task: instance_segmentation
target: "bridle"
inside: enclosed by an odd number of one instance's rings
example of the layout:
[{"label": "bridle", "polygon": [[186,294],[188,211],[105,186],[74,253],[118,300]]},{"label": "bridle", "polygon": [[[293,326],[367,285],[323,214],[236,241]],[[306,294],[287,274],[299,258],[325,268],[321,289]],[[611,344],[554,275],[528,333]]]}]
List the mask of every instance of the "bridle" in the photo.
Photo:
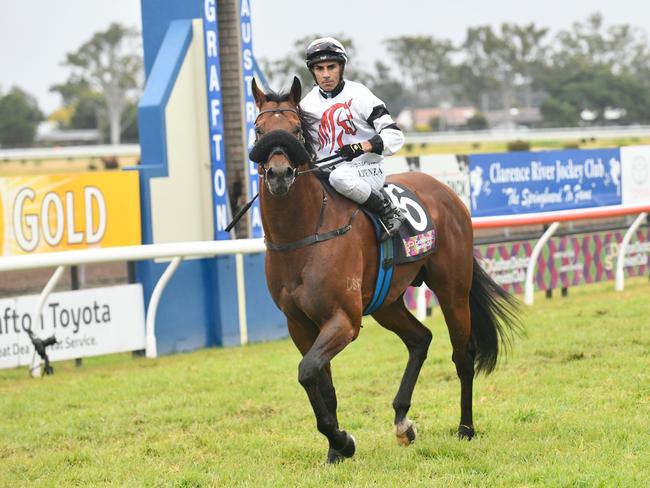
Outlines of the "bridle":
[{"label": "bridle", "polygon": [[[277,115],[287,112],[294,113],[300,121],[300,114],[298,110],[293,108],[272,108],[270,109],[266,109],[259,112],[254,122],[256,133],[256,143],[259,136],[264,134],[258,129],[257,123],[260,117],[265,114],[269,113],[273,113]],[[299,125],[298,128],[299,129],[296,134],[299,141],[303,144],[305,144],[305,140],[301,125]]]},{"label": "bridle", "polygon": [[[293,113],[300,119],[300,114],[298,110],[294,108],[281,108],[273,108],[262,110],[259,112],[254,122],[255,126],[256,136],[256,143],[261,135],[265,134],[260,131],[260,130],[257,124],[260,117],[265,114],[274,114],[278,116],[286,112]],[[295,181],[295,178],[304,172],[299,172],[296,167],[290,164],[291,172],[291,181],[289,186],[292,186]],[[305,146],[305,140],[301,124],[299,125],[296,134],[297,139]],[[266,162],[261,162],[259,164],[263,171],[263,178],[268,183],[268,171],[271,169],[266,167]],[[289,159],[287,154],[281,146],[278,147],[271,150],[269,157],[273,154],[279,152],[283,153],[287,159]]]},{"label": "bridle", "polygon": [[[275,246],[267,241],[267,247],[280,251],[294,249],[333,238],[346,233],[351,227],[352,222],[359,209],[352,216],[348,225],[334,231],[328,232],[324,234],[318,234],[318,230],[322,221],[322,216],[317,229],[317,233],[296,243],[284,244]],[[310,161],[311,166],[308,170],[299,171],[290,163],[292,178],[289,187],[293,185],[297,176],[323,170],[328,167],[338,164],[345,160],[338,153],[315,161]],[[300,119],[300,112],[294,108],[279,108],[266,109],[259,112],[254,122],[256,129],[256,144],[261,136],[265,134],[257,127],[257,123],[261,115],[272,113],[278,116],[286,112],[294,113]],[[226,232],[229,232],[240,219],[248,210],[259,195],[259,191],[253,198],[242,207],[232,219],[226,228]],[[264,172],[259,176],[266,181],[267,186],[269,185],[268,172],[271,169],[266,167],[266,161],[258,163]],[[270,150],[269,155],[278,152],[283,153],[291,163],[291,160],[287,153],[280,145]],[[301,124],[296,134],[297,139],[304,145],[306,144]],[[323,212],[327,202],[325,194],[321,212]]]}]

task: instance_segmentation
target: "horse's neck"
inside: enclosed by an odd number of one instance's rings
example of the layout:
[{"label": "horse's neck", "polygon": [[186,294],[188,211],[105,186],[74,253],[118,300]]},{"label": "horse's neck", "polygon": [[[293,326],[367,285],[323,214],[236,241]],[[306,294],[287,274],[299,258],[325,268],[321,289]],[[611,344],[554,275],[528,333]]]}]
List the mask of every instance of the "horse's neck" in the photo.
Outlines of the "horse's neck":
[{"label": "horse's neck", "polygon": [[306,175],[298,178],[287,195],[283,197],[276,197],[271,195],[262,181],[260,187],[262,221],[265,234],[272,243],[286,243],[300,240],[315,232],[320,220],[323,203],[324,189],[315,176],[311,175]]}]

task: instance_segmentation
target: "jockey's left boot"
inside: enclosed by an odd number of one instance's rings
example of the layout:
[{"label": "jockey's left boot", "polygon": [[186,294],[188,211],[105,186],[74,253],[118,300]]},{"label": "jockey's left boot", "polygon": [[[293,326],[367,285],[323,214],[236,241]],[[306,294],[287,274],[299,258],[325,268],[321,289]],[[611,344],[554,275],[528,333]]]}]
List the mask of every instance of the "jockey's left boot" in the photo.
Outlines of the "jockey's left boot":
[{"label": "jockey's left boot", "polygon": [[373,189],[368,199],[362,205],[378,215],[381,223],[384,228],[384,231],[379,239],[382,241],[395,234],[405,219],[405,218],[400,209],[395,207],[390,199],[385,197],[383,193],[382,193]]}]

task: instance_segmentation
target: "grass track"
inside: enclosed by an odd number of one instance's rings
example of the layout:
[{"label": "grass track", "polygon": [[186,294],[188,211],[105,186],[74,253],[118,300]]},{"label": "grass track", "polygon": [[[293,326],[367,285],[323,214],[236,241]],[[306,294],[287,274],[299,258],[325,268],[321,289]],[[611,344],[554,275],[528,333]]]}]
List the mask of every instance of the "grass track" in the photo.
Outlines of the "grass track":
[{"label": "grass track", "polygon": [[297,382],[298,354],[288,340],[231,349],[215,349],[148,360],[121,355],[86,360],[83,368],[76,370],[71,362],[55,364],[56,375],[38,380],[28,379],[26,369],[0,371],[0,486],[255,486],[350,486],[472,486],[633,487],[650,486],[649,412],[650,408],[650,286],[646,277],[628,280],[625,293],[614,293],[612,282],[571,289],[569,298],[546,300],[538,292],[535,306],[523,309],[527,336],[518,340],[506,363],[502,361],[493,376],[477,378],[474,397],[477,437],[469,443],[454,438],[459,416],[459,385],[451,359],[451,347],[438,309],[429,323],[435,338],[415,392],[411,416],[418,424],[419,436],[414,446],[398,447],[392,432],[392,402],[406,358],[406,351],[395,335],[367,320],[358,340],[337,357],[332,365],[339,398],[339,418],[343,427],[355,435],[359,450],[354,458],[334,467],[323,466],[327,442],[317,432],[306,396]]}]

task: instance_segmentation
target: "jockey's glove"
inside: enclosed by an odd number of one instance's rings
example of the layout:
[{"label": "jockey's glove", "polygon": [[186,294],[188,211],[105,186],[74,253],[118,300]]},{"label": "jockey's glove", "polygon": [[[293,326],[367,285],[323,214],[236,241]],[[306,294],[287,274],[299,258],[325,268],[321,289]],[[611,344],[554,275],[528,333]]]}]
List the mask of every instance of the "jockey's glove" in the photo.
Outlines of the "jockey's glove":
[{"label": "jockey's glove", "polygon": [[347,161],[351,161],[357,157],[363,155],[365,152],[363,148],[361,143],[355,143],[351,144],[345,145],[336,151],[339,156],[343,158]]}]

